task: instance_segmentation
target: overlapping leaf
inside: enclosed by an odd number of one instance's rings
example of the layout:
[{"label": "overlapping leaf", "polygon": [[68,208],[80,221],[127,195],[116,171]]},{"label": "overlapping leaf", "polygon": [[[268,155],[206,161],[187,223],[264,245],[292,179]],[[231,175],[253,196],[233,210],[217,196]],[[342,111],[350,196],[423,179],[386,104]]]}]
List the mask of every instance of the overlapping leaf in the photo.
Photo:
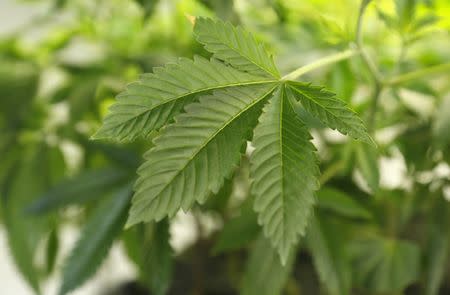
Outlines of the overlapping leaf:
[{"label": "overlapping leaf", "polygon": [[305,126],[297,117],[283,87],[282,86],[271,99],[260,118],[254,134],[254,142],[255,150],[252,156],[252,165],[251,169],[254,180],[252,187],[252,192],[255,196],[255,209],[259,214],[258,222],[264,226],[264,232],[278,250],[284,264],[290,250],[297,241],[299,235],[304,233],[306,225],[315,201],[314,192],[318,187],[317,177],[319,172],[314,147],[310,141],[311,137]]},{"label": "overlapping leaf", "polygon": [[219,20],[214,20],[206,18],[197,18],[195,23],[194,32],[197,38],[197,41],[205,45],[205,49],[214,54],[215,57],[228,63],[238,69],[255,75],[270,76],[277,78],[280,77],[278,70],[272,58],[267,52],[263,44],[257,42],[251,34],[240,27],[234,27],[229,23],[225,23]]},{"label": "overlapping leaf", "polygon": [[317,86],[313,86],[307,83],[289,81],[288,84],[289,94],[297,100],[299,100],[303,106],[307,111],[321,120],[324,124],[333,129],[337,129],[341,133],[374,145],[374,142],[367,132],[362,120],[341,100],[336,98],[334,93],[326,90],[322,87]]},{"label": "overlapping leaf", "polygon": [[225,177],[229,175],[233,167],[238,164],[241,151],[246,142],[247,136],[256,123],[260,108],[259,103],[273,91],[275,85],[255,85],[215,91],[212,95],[201,97],[200,102],[191,104],[186,107],[186,113],[177,116],[175,123],[162,130],[161,135],[154,140],[155,146],[145,155],[146,161],[138,170],[139,178],[135,187],[135,193],[128,223],[130,225],[143,221],[160,220],[167,215],[172,216],[181,208],[186,210],[196,201],[202,202],[209,193],[218,191]]},{"label": "overlapping leaf", "polygon": [[111,106],[108,114],[104,120],[103,125],[93,137],[98,138],[112,138],[118,140],[131,140],[139,136],[146,136],[152,131],[161,127],[169,122],[186,105],[192,102],[197,95],[214,89],[242,85],[265,83],[269,79],[239,71],[216,60],[209,60],[197,56],[192,60],[183,58],[174,64],[169,64],[162,68],[155,68],[154,73],[142,75],[140,80],[129,85],[126,91],[118,95],[116,103]]}]

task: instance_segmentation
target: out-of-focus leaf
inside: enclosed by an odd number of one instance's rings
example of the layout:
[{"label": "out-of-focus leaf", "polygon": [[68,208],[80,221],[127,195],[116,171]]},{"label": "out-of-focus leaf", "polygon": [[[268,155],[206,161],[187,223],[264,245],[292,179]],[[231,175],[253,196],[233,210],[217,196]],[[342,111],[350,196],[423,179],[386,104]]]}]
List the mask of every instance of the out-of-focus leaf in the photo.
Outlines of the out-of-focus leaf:
[{"label": "out-of-focus leaf", "polygon": [[373,292],[383,293],[390,292],[397,292],[401,291],[418,278],[420,265],[420,251],[417,245],[408,241],[375,237],[377,238],[368,239],[354,242],[350,248],[354,260],[353,270],[353,274],[359,283],[365,288]]},{"label": "out-of-focus leaf", "polygon": [[435,295],[439,294],[439,290],[449,266],[450,250],[450,203],[441,197],[434,208],[433,213],[429,227],[429,235],[427,240],[425,269],[424,267],[425,291],[425,295]]},{"label": "out-of-focus leaf", "polygon": [[414,18],[415,17],[416,5],[417,0],[395,0],[395,5],[397,16],[399,21],[400,29],[405,30]]},{"label": "out-of-focus leaf", "polygon": [[248,261],[243,279],[243,284],[240,295],[280,295],[291,272],[295,260],[296,252],[293,248],[288,256],[285,266],[282,265],[277,252],[272,246],[270,241],[261,234],[259,238],[250,252],[250,256]]},{"label": "out-of-focus leaf", "polygon": [[97,198],[104,195],[105,191],[119,184],[127,179],[127,173],[120,169],[112,167],[85,171],[73,178],[70,178],[62,181],[47,192],[41,196],[27,207],[26,212],[33,214],[44,214],[50,211],[72,204],[82,203]]},{"label": "out-of-focus leaf", "polygon": [[312,254],[315,267],[319,275],[321,281],[326,287],[330,295],[346,295],[350,293],[351,281],[351,274],[350,261],[346,251],[345,245],[342,233],[336,225],[331,223],[323,215],[319,215],[312,218],[307,234],[306,239],[307,244]]},{"label": "out-of-focus leaf", "polygon": [[46,274],[50,274],[53,271],[58,253],[59,249],[59,238],[57,229],[55,227],[55,229],[51,231],[49,235],[47,240],[46,251],[46,255],[45,270]]},{"label": "out-of-focus leaf", "polygon": [[143,270],[142,279],[145,284],[149,286],[152,291],[152,294],[159,295],[163,295],[167,293],[172,279],[173,265],[172,250],[169,241],[170,236],[169,229],[169,223],[167,219],[153,225],[150,238],[145,244],[143,260],[141,262],[141,269]]},{"label": "out-of-focus leaf", "polygon": [[262,229],[257,222],[257,216],[252,207],[253,203],[253,199],[249,199],[242,205],[241,214],[237,217],[225,223],[224,227],[220,233],[214,246],[213,251],[215,254],[229,251],[239,249],[246,246],[250,242],[256,238]]},{"label": "out-of-focus leaf", "polygon": [[434,120],[433,128],[432,130],[434,139],[437,145],[445,147],[450,143],[450,95],[447,95],[442,101],[436,112]]},{"label": "out-of-focus leaf", "polygon": [[365,208],[351,197],[344,192],[330,187],[323,187],[317,192],[318,200],[318,204],[319,208],[333,211],[342,216],[352,218],[356,218],[367,219],[371,218],[371,213]]},{"label": "out-of-focus leaf", "polygon": [[[47,169],[42,169],[42,163],[46,163],[47,167],[52,167],[49,155],[53,150],[44,145],[39,145],[35,147],[22,150],[21,155],[21,160],[17,161],[8,173],[8,176],[3,188],[2,204],[1,208],[5,227],[12,256],[18,269],[26,281],[33,289],[36,293],[40,293],[39,280],[39,271],[37,266],[34,261],[36,246],[44,236],[48,223],[48,219],[26,216],[23,213],[24,207],[49,185],[49,175],[52,173]],[[11,153],[6,156],[13,156]]]},{"label": "out-of-focus leaf", "polygon": [[120,233],[125,223],[131,197],[131,187],[128,185],[119,190],[97,207],[88,221],[84,226],[80,237],[70,255],[65,262],[63,273],[63,281],[60,289],[59,294],[63,295],[75,289],[84,283],[90,276],[94,274],[106,256],[115,239]]},{"label": "out-of-focus leaf", "polygon": [[37,69],[33,64],[23,61],[13,61],[0,59],[0,87],[1,91],[0,98],[0,112],[13,121],[19,116],[23,115],[28,108],[30,103],[35,96],[39,80],[39,73]]},{"label": "out-of-focus leaf", "polygon": [[216,194],[212,193],[211,195],[203,206],[205,208],[211,210],[216,210],[221,212],[225,209],[228,202],[232,194],[234,184],[233,177],[228,178],[230,179],[225,179],[223,184],[221,188]]},{"label": "out-of-focus leaf", "polygon": [[373,193],[377,192],[379,188],[379,181],[380,177],[377,159],[378,156],[377,151],[375,148],[364,143],[355,143],[356,145],[355,149],[356,155],[356,164],[365,180],[367,184]]}]

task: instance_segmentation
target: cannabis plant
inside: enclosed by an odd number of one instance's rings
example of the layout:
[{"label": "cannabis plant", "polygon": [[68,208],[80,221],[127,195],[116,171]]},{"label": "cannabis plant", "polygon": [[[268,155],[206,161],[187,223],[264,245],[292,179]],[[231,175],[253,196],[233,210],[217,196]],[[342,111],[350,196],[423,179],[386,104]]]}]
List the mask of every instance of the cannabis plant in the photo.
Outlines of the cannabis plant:
[{"label": "cannabis plant", "polygon": [[210,193],[217,193],[239,162],[249,140],[254,148],[251,157],[252,194],[255,198],[253,207],[258,213],[258,220],[284,264],[300,236],[304,235],[307,224],[312,215],[315,198],[314,193],[319,187],[319,173],[318,162],[307,125],[295,105],[299,103],[310,114],[331,128],[369,143],[373,143],[360,118],[331,92],[319,86],[290,80],[289,76],[281,77],[270,53],[248,32],[231,24],[199,17],[195,22],[194,33],[197,39],[213,56],[209,59],[195,56],[193,60],[181,59],[176,63],[154,69],[154,73],[143,75],[139,81],[128,86],[127,90],[119,95],[101,129],[93,137],[126,140],[160,131],[153,141],[154,146],[145,155],[145,162],[138,170],[139,177],[137,181],[127,226],[142,222],[159,221],[166,217],[172,218],[180,208],[186,211],[196,202],[204,203]]},{"label": "cannabis plant", "polygon": [[[36,294],[49,293],[42,283],[60,269],[59,295],[66,295],[82,286],[96,274],[112,246],[117,244],[136,271],[136,277],[125,285],[111,287],[114,294],[216,294],[271,295],[328,294],[332,295],[365,294],[441,295],[450,293],[450,206],[445,197],[450,184],[450,112],[448,15],[450,7],[446,0],[342,1],[345,13],[329,1],[223,1],[212,0],[102,1],[94,6],[84,1],[54,1],[48,16],[40,17],[11,38],[0,41],[0,156],[0,220],[6,234],[12,259],[21,275]],[[67,10],[78,21],[65,23],[31,48],[26,48],[21,36],[59,12]],[[68,255],[62,258],[67,223],[80,232]],[[81,39],[83,55],[95,60],[81,62],[67,58]],[[190,229],[192,240],[181,247],[177,242],[180,223]],[[91,55],[83,42],[96,44],[103,52]],[[395,179],[398,162],[404,163],[400,182]],[[373,26],[363,26],[367,16]],[[368,7],[375,13],[366,15]],[[276,63],[271,52],[277,52]]]}]

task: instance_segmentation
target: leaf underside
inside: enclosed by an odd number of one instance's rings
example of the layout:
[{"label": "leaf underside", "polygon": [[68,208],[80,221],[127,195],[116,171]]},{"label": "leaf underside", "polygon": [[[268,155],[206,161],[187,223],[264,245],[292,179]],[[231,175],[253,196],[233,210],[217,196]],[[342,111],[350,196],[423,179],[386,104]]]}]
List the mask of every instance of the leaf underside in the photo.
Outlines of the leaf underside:
[{"label": "leaf underside", "polygon": [[306,127],[297,117],[282,85],[264,109],[254,133],[254,142],[255,150],[251,159],[251,169],[254,180],[252,187],[252,192],[255,196],[255,202],[254,209],[259,213],[258,222],[263,225],[265,235],[271,239],[273,245],[277,248],[283,263],[285,263],[290,250],[297,241],[300,234],[303,234],[315,202],[314,191],[319,188],[317,177],[319,173],[314,147],[310,141],[311,137],[308,132]]},{"label": "leaf underside", "polygon": [[160,220],[166,216],[173,216],[181,207],[185,210],[189,209],[195,201],[203,202],[209,192],[217,192],[224,180],[232,171],[239,161],[241,153],[260,113],[261,103],[273,90],[276,85],[274,84],[248,86],[216,91],[211,95],[201,97],[199,102],[191,104],[185,108],[186,112],[177,116],[174,123],[162,129],[161,134],[154,141],[155,147],[145,154],[146,161],[138,170],[139,177],[135,186],[135,194],[127,226],[143,221]]}]

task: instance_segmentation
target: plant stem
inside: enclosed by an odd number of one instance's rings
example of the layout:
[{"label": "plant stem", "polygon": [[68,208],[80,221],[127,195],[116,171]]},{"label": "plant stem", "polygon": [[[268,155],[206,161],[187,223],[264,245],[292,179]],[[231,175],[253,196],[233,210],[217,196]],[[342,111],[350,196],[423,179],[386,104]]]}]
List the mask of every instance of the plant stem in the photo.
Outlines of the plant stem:
[{"label": "plant stem", "polygon": [[377,83],[375,83],[373,92],[372,97],[372,103],[370,108],[368,117],[367,128],[369,133],[373,133],[375,129],[375,121],[376,113],[378,106],[379,99],[382,89],[382,85]]},{"label": "plant stem", "polygon": [[404,74],[400,75],[389,80],[384,83],[387,86],[394,86],[408,82],[413,80],[422,78],[423,77],[429,76],[443,72],[450,71],[450,63],[446,63],[422,69]]},{"label": "plant stem", "polygon": [[382,84],[382,77],[377,67],[363,46],[362,28],[363,22],[363,17],[365,12],[368,5],[372,0],[362,0],[361,5],[359,11],[356,27],[356,37],[355,39],[356,45],[360,52],[363,60],[370,72],[372,76],[376,83]]},{"label": "plant stem", "polygon": [[282,77],[283,80],[294,80],[303,75],[309,72],[324,66],[336,63],[340,61],[344,60],[359,54],[359,50],[349,49],[344,51],[340,52],[321,58],[316,61],[301,67],[297,69]]},{"label": "plant stem", "polygon": [[363,17],[365,12],[368,5],[372,0],[362,0],[359,11],[356,27],[356,35],[355,40],[357,48],[360,50],[362,59],[366,65],[373,78],[374,88],[372,96],[372,102],[371,107],[369,111],[368,124],[368,129],[369,133],[373,133],[376,123],[375,125],[376,112],[378,108],[378,104],[381,92],[384,84],[382,76],[374,62],[365,50],[363,46],[362,28],[363,22]]}]

